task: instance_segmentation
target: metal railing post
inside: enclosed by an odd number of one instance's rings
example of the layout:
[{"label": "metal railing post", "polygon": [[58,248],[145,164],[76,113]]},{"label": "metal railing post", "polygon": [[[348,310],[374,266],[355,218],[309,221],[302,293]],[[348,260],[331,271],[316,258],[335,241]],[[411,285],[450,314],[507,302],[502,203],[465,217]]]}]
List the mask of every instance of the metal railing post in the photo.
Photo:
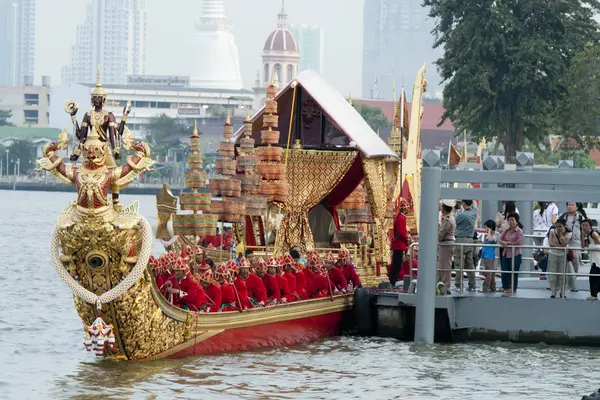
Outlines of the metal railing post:
[{"label": "metal railing post", "polygon": [[460,254],[461,258],[460,263],[460,276],[459,280],[460,284],[460,289],[459,291],[462,296],[463,292],[463,288],[464,268],[464,243],[460,243]]},{"label": "metal railing post", "polygon": [[515,249],[512,245],[511,248],[512,252],[511,263],[511,296],[514,296],[514,275],[515,271],[514,267],[515,267],[514,263],[515,259]]}]

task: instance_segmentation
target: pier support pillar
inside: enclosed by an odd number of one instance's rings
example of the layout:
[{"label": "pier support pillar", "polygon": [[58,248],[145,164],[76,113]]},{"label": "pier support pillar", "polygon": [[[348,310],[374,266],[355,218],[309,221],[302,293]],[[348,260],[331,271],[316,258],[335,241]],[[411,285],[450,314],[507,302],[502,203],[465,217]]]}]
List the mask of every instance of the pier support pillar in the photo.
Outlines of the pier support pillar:
[{"label": "pier support pillar", "polygon": [[422,267],[419,271],[417,282],[416,316],[414,341],[420,343],[433,343],[435,326],[435,311],[436,283],[438,244],[439,204],[441,193],[440,183],[441,185],[440,151],[434,150],[424,150],[422,158],[423,162],[421,189],[420,231],[428,234],[421,234],[419,238],[419,263]]},{"label": "pier support pillar", "polygon": [[[558,168],[561,169],[570,169],[574,168],[574,164],[573,160],[559,160],[558,164]],[[558,207],[559,211],[559,215],[563,215],[562,214],[567,212],[567,207],[565,202],[559,202]],[[549,201],[553,201],[551,200],[546,200]]]},{"label": "pier support pillar", "polygon": [[[498,201],[490,200],[484,200],[481,205],[480,224],[482,228],[485,222],[490,219],[494,221],[496,220],[496,214],[499,210],[498,205]],[[483,170],[488,171],[493,171],[498,170],[498,156],[486,156],[482,162]],[[494,183],[485,183],[481,186],[487,189],[492,188],[496,188],[499,186]]]},{"label": "pier support pillar", "polygon": [[[533,235],[533,202],[529,201],[521,201],[516,204],[519,211],[520,221],[524,227],[524,235]],[[534,163],[534,154],[526,152],[517,152],[516,157],[516,171],[532,171]],[[523,271],[529,271],[533,270],[533,261],[531,260],[533,251],[530,247],[522,249],[523,258],[520,270]],[[532,184],[520,184],[516,187],[523,189],[532,190]],[[533,240],[529,237],[525,236],[524,245],[533,245]],[[540,201],[546,201],[546,199],[540,199]]]},{"label": "pier support pillar", "polygon": [[[533,235],[533,201],[518,201],[517,206],[519,213],[520,220],[523,225],[523,231],[526,236],[522,244],[532,246],[534,241],[526,235]],[[516,171],[533,171],[533,153],[526,153],[518,150],[516,160],[517,160]],[[523,260],[521,263],[521,271],[533,271],[533,260],[530,259],[533,257],[533,249],[523,249]],[[532,190],[533,186],[529,184],[520,184],[516,187],[523,189]],[[540,201],[545,201],[545,199],[540,199]]]}]

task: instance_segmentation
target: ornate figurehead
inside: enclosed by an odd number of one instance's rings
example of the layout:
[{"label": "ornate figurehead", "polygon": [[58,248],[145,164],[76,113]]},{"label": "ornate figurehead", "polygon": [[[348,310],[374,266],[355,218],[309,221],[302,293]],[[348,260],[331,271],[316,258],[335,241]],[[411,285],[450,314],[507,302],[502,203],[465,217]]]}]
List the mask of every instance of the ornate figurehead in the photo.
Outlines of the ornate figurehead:
[{"label": "ornate figurehead", "polygon": [[98,63],[97,70],[97,78],[95,87],[91,93],[91,105],[95,107],[104,107],[107,99],[107,92],[103,89],[101,79],[100,70],[100,66]]},{"label": "ornate figurehead", "polygon": [[106,142],[101,141],[99,133],[95,126],[91,132],[83,146],[84,164],[87,169],[99,169],[105,165],[105,160],[107,155],[108,149]]}]

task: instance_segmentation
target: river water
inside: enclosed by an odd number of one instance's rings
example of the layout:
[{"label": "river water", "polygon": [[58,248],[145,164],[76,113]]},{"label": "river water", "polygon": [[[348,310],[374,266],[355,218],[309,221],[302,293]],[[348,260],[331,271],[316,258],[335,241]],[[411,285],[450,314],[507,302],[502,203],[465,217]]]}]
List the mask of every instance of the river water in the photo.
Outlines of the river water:
[{"label": "river water", "polygon": [[[0,399],[339,399],[545,399],[578,399],[600,386],[600,372],[597,361],[600,351],[596,349],[498,343],[481,343],[419,346],[390,339],[343,337],[326,339],[315,343],[295,347],[264,350],[239,354],[133,363],[98,360],[82,346],[83,327],[74,309],[70,291],[55,274],[49,260],[49,239],[57,217],[64,206],[75,197],[72,193],[0,191],[0,365]],[[141,212],[148,217],[155,217],[155,196],[121,196],[125,205],[136,199],[140,200]]]}]

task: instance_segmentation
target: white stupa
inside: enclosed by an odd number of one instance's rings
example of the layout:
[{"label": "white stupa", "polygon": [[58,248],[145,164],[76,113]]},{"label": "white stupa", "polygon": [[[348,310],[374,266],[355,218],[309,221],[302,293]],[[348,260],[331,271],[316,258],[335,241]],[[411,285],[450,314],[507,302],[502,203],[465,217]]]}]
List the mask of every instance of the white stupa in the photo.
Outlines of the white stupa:
[{"label": "white stupa", "polygon": [[202,13],[195,25],[196,31],[196,45],[193,64],[193,72],[190,84],[197,87],[221,89],[239,89],[243,88],[238,50],[228,21],[224,4],[222,0],[203,0]]}]

